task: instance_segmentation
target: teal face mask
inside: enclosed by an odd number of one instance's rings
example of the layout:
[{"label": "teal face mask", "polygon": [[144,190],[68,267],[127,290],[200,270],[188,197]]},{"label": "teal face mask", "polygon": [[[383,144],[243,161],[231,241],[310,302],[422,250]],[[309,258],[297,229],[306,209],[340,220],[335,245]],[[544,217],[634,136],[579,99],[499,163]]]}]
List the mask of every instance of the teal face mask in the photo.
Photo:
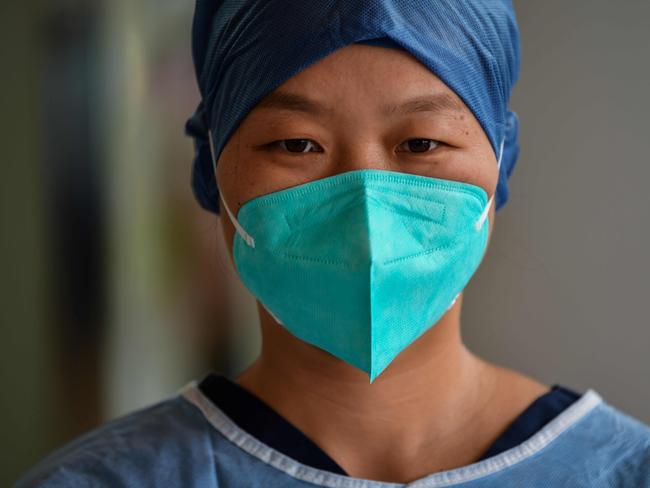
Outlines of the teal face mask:
[{"label": "teal face mask", "polygon": [[453,304],[480,264],[488,241],[488,227],[485,223],[492,200],[481,187],[466,183],[395,172],[368,169],[346,172],[255,198],[245,203],[235,217],[222,199],[225,208],[236,229],[233,252],[236,269],[244,284],[278,322],[297,337],[368,373],[371,383],[398,354],[435,324]]}]

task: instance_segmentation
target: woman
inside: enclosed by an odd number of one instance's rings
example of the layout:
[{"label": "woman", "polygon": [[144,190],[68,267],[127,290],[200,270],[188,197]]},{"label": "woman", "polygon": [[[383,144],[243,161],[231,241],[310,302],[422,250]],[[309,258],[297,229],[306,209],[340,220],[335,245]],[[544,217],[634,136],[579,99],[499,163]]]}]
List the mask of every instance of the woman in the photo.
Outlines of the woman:
[{"label": "woman", "polygon": [[517,118],[506,106],[518,72],[519,42],[514,13],[508,1],[232,1],[198,0],[195,16],[193,53],[203,100],[186,127],[197,143],[192,187],[204,208],[219,213],[233,262],[243,282],[257,298],[263,341],[261,355],[233,381],[217,372],[185,387],[179,395],[109,423],[68,445],[35,468],[18,486],[385,487],[401,486],[434,487],[650,487],[650,428],[606,403],[594,389],[579,393],[560,385],[549,385],[481,359],[466,348],[459,332],[462,291],[485,255],[496,212],[507,200],[507,181],[517,158]]}]

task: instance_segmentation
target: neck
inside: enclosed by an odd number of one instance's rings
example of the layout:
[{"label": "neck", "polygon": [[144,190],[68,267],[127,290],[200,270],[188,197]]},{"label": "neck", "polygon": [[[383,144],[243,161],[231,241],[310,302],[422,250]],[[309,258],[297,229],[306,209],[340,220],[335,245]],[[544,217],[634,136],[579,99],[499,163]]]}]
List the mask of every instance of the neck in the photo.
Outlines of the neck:
[{"label": "neck", "polygon": [[[483,428],[484,415],[480,415],[491,400],[496,390],[496,369],[471,353],[462,342],[460,334],[460,319],[461,295],[453,306],[438,323],[408,347],[370,385],[368,375],[327,353],[294,337],[259,306],[262,331],[262,351],[258,359],[235,381],[259,397],[311,439],[353,476],[398,480],[404,482],[437,469],[451,469],[454,464],[470,462],[488,446],[475,442],[475,452],[468,450],[466,441]],[[462,447],[458,439],[466,439]]]}]

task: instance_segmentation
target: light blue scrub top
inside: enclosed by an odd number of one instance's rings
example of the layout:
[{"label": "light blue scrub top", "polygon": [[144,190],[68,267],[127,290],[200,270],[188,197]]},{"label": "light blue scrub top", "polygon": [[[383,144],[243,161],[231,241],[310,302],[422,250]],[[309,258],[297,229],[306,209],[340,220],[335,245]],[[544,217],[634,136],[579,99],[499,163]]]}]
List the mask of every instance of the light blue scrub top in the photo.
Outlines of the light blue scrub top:
[{"label": "light blue scrub top", "polygon": [[238,427],[198,389],[196,380],[187,385],[175,396],[107,423],[70,443],[46,458],[17,483],[16,487],[166,487],[231,488],[235,487],[286,488],[328,487],[337,488],[432,488],[436,487],[493,488],[521,487],[530,488],[570,487],[575,488],[650,488],[650,427],[606,403],[596,391],[590,389],[525,442],[497,455],[463,467],[435,473],[406,484],[373,481],[341,475],[306,466],[267,446]]}]

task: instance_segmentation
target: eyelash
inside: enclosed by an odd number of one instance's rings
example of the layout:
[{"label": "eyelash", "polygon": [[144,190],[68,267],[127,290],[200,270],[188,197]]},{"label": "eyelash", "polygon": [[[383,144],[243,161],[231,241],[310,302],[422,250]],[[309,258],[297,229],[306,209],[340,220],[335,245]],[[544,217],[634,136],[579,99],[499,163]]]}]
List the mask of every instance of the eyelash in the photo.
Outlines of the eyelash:
[{"label": "eyelash", "polygon": [[[297,138],[295,139],[291,139],[279,140],[272,143],[271,142],[271,146],[277,146],[283,149],[283,143],[286,143],[288,141],[308,141],[312,145],[320,146],[310,139]],[[305,154],[308,152],[314,152],[315,151],[310,151],[305,152],[303,151],[288,151],[285,144],[284,148],[286,153],[295,154]],[[323,152],[322,151],[316,151],[315,152]]]},{"label": "eyelash", "polygon": [[[312,147],[316,146],[321,147],[310,139],[296,138],[298,139],[288,139],[275,141],[269,144],[274,147],[284,148],[286,153],[297,154],[306,154],[310,152],[321,152],[323,151],[287,151],[285,143],[288,141],[306,141],[310,143]],[[426,151],[418,152],[412,152],[412,154],[426,154],[432,151],[436,148],[444,143],[436,140],[425,138],[413,138],[405,141],[401,143],[398,147],[400,147],[404,144],[408,143],[412,141],[424,141],[436,143],[435,144],[434,148]]]},{"label": "eyelash", "polygon": [[434,149],[430,149],[426,151],[420,152],[412,152],[412,154],[425,154],[431,152],[436,148],[442,144],[444,144],[441,142],[436,140],[425,138],[413,138],[405,141],[398,146],[399,147],[406,143],[408,143],[412,141],[426,141],[435,143]]}]

